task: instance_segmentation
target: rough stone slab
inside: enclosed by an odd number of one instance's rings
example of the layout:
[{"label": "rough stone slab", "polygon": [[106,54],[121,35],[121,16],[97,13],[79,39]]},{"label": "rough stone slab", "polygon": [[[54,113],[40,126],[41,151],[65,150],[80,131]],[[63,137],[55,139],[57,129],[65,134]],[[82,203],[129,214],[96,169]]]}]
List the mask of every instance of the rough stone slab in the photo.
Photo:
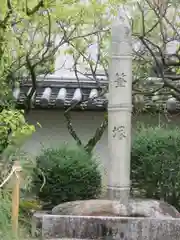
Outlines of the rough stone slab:
[{"label": "rough stone slab", "polygon": [[152,218],[118,217],[98,217],[88,216],[89,217],[82,216],[69,216],[47,215],[43,215],[42,234],[42,239],[60,239],[64,238],[68,239],[105,239],[112,240],[110,239],[129,240],[180,240],[180,219],[164,218],[158,219]]},{"label": "rough stone slab", "polygon": [[179,218],[180,214],[174,207],[165,202],[151,199],[129,199],[125,205],[120,201],[111,200],[103,199],[105,200],[99,199],[93,199],[89,200],[84,200],[67,202],[60,204],[56,206],[52,209],[52,215],[66,215],[89,216],[98,216],[131,217],[140,217],[159,218],[166,217]]}]

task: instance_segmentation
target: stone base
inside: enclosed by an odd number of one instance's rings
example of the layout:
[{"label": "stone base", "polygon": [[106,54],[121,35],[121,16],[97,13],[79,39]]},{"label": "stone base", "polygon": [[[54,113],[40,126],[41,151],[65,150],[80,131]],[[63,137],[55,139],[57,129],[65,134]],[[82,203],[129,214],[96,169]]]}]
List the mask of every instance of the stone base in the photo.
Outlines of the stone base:
[{"label": "stone base", "polygon": [[42,223],[43,217],[46,213],[47,214],[49,213],[46,211],[38,211],[40,212],[35,212],[32,217],[31,226],[31,236],[34,238],[38,237],[42,235]]},{"label": "stone base", "polygon": [[45,239],[61,239],[66,238],[75,239],[103,239],[110,240],[114,239],[135,240],[180,240],[180,214],[174,207],[162,201],[153,200],[129,199],[127,205],[117,201],[95,199],[93,200],[87,200],[68,202],[59,205],[52,209],[52,212],[48,214],[35,213],[33,219],[32,230],[33,236],[37,233]]},{"label": "stone base", "polygon": [[44,215],[43,218],[42,239],[68,239],[104,239],[111,240],[116,239],[121,240],[180,240],[180,219],[156,219],[150,218],[110,217],[98,217],[66,216]]}]

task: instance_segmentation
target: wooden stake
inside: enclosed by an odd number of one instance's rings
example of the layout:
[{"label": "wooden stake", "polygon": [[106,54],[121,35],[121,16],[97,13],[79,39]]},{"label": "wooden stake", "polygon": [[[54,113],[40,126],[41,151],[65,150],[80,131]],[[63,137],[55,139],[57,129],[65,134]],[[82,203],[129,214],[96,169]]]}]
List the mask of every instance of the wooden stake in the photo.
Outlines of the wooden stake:
[{"label": "wooden stake", "polygon": [[17,162],[15,162],[13,167],[15,170],[13,178],[14,181],[12,193],[12,229],[15,236],[18,236],[18,224],[19,210],[19,206],[20,190],[20,174],[21,168],[19,163]]}]

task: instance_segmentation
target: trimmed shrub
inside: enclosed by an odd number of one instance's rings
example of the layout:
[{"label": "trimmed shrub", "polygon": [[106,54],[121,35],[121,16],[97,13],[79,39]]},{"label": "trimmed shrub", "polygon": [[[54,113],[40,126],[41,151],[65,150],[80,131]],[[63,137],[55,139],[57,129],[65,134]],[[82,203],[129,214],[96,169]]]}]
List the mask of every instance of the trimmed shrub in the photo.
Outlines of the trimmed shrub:
[{"label": "trimmed shrub", "polygon": [[169,129],[157,127],[150,127],[146,129],[142,127],[134,136],[132,146],[131,167],[131,171],[132,187],[138,189],[144,197],[149,198],[162,199],[173,205],[180,210],[180,129]]},{"label": "trimmed shrub", "polygon": [[[69,201],[90,199],[95,198],[100,194],[101,190],[101,175],[98,166],[97,162],[87,153],[81,149],[69,149],[66,147],[62,147],[58,149],[47,149],[43,151],[41,155],[37,157],[37,166],[34,172],[34,178],[33,182],[35,187],[35,191],[40,200],[47,204],[48,208],[52,207],[58,204]],[[43,176],[45,180],[44,186],[41,188],[43,182]]]}]

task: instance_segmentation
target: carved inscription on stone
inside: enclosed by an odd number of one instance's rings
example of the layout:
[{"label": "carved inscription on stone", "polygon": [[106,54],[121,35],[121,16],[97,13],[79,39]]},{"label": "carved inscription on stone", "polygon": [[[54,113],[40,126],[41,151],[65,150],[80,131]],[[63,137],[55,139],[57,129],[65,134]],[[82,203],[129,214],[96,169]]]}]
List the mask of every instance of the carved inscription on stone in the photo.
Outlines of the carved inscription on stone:
[{"label": "carved inscription on stone", "polygon": [[120,73],[116,73],[116,78],[114,82],[115,82],[115,86],[116,88],[121,87],[125,87],[127,82],[126,78],[125,80],[126,75],[124,73],[118,74]]},{"label": "carved inscription on stone", "polygon": [[113,131],[112,129],[113,138],[117,138],[116,137],[120,140],[124,139],[122,138],[126,138],[126,136],[125,127],[123,126],[117,126],[119,127],[114,126]]}]

